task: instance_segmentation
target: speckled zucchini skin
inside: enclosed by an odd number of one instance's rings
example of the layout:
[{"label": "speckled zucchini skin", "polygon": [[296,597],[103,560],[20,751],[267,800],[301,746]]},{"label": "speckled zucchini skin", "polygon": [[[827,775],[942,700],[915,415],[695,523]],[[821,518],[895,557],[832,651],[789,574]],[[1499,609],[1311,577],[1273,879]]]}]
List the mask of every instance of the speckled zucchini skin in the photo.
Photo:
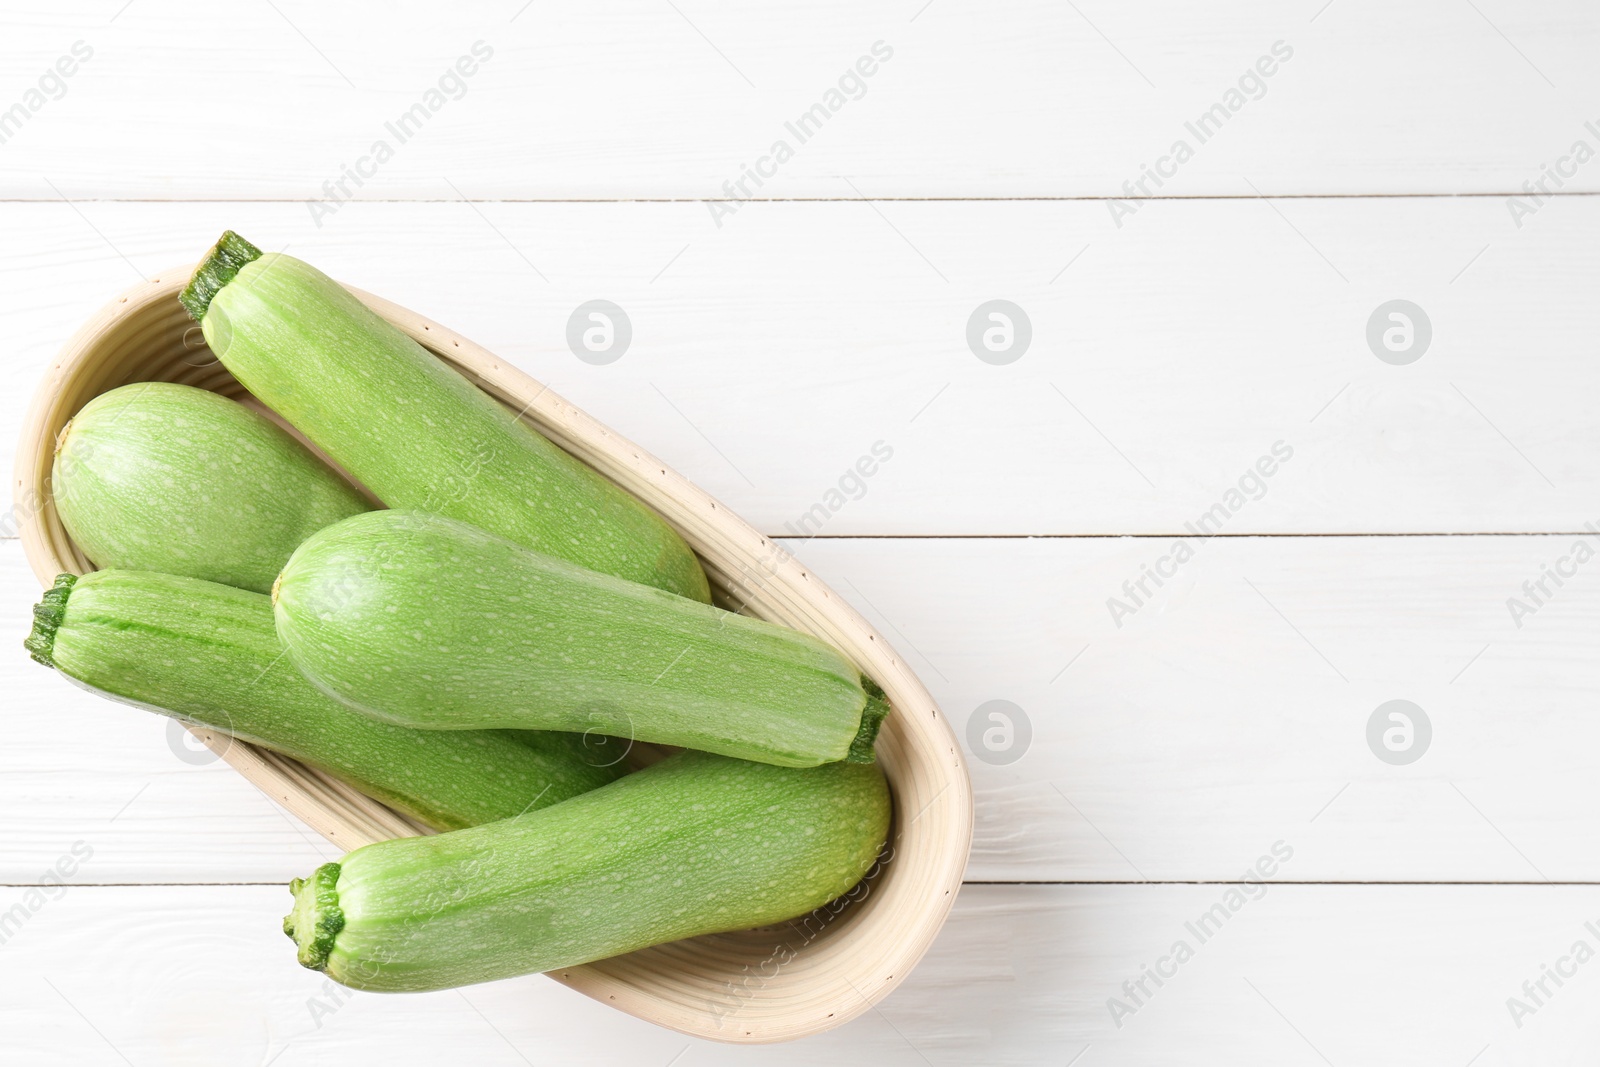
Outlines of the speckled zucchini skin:
[{"label": "speckled zucchini skin", "polygon": [[325,770],[365,793],[439,830],[457,829],[509,817],[558,802],[613,781],[624,772],[625,747],[602,737],[516,731],[419,731],[376,721],[336,702],[313,687],[288,663],[276,638],[268,596],[214,583],[153,572],[104,570],[78,577],[63,575],[35,609],[35,627],[26,644],[34,658],[104,696],[231,734]]},{"label": "speckled zucchini skin", "polygon": [[58,439],[52,477],[52,492],[57,511],[77,545],[98,567],[158,571],[189,576],[265,593],[294,548],[314,531],[371,507],[359,493],[292,436],[264,416],[222,396],[189,386],[146,382],[123,386],[94,398],[74,416]]},{"label": "speckled zucchini skin", "polygon": [[877,766],[841,763],[810,769],[784,768],[687,751],[591,793],[515,819],[429,838],[396,839],[363,847],[292,885],[296,901],[284,929],[297,942],[301,962],[355,989],[396,992],[434,990],[566,967],[681,938],[764,925],[805,915],[848,891],[868,871],[886,838],[891,813],[887,786]]},{"label": "speckled zucchini skin", "polygon": [[710,589],[699,563],[681,537],[641,502],[552,443],[313,266],[283,254],[259,254],[230,231],[200,269],[184,299],[218,358],[241,382],[390,507],[417,509],[462,519],[525,545],[589,568],[708,602]]},{"label": "speckled zucchini skin", "polygon": [[324,691],[378,718],[424,729],[509,728],[586,730],[794,767],[873,758],[872,742],[887,706],[837,650],[805,634],[574,566],[454,520],[415,512],[382,511],[354,517],[315,534],[293,554],[274,591],[278,634],[299,669]]}]

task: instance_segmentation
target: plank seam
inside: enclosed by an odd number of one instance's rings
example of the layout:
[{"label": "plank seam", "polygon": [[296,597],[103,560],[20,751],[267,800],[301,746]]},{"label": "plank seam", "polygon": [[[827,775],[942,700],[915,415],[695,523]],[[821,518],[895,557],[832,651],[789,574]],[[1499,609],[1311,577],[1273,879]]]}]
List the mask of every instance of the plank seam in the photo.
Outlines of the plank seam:
[{"label": "plank seam", "polygon": [[[1064,195],[1058,196],[993,196],[755,197],[730,199],[725,197],[509,197],[501,198],[425,197],[403,198],[355,198],[342,203],[369,204],[606,204],[651,203],[669,204],[756,203],[1045,203],[1070,202],[1105,203],[1127,201],[1127,196]],[[1329,192],[1254,194],[1139,195],[1138,201],[1235,201],[1282,200],[1443,199],[1528,197],[1526,189],[1498,191],[1333,193]],[[98,197],[81,195],[72,197],[0,197],[0,204],[107,203],[146,204],[273,204],[304,205],[307,197]],[[1540,193],[1544,199],[1600,197],[1600,190],[1574,190]]]}]

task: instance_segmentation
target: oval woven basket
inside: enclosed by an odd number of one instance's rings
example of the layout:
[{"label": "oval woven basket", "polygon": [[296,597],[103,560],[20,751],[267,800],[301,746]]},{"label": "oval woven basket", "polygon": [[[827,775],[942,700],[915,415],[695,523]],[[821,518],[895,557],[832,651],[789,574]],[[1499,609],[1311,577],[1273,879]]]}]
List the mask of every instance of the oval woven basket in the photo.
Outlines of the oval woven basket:
[{"label": "oval woven basket", "polygon": [[[743,1043],[783,1041],[827,1030],[861,1014],[891,991],[922,957],[947,916],[961,884],[970,845],[974,809],[963,753],[950,727],[915,674],[869,624],[790,555],[654,457],[472,342],[409,310],[356,290],[363,301],[570,452],[637,495],[676,527],[700,556],[721,605],[814,634],[839,648],[886,691],[893,709],[877,742],[878,757],[890,783],[896,819],[885,858],[848,897],[800,920],[761,929],[679,941],[549,974],[560,982],[623,1011],[692,1036]],[[61,572],[83,573],[93,567],[68,536],[50,500],[49,482],[54,443],[66,421],[94,396],[132,381],[175,381],[238,397],[246,391],[214,357],[176,298],[192,269],[182,267],[126,292],[91,318],[67,343],[39,388],[24,426],[14,470],[14,494],[22,541],[33,570],[45,587]],[[200,733],[238,772],[336,845],[348,849],[377,840],[426,832],[409,820],[317,771],[252,746]]]}]

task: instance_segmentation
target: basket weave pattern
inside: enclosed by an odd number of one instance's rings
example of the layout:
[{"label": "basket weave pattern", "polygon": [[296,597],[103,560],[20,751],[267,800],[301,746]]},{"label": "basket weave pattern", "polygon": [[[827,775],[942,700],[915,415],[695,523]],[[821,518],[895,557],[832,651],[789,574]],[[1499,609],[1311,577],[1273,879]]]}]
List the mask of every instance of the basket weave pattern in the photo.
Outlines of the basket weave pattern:
[{"label": "basket weave pattern", "polygon": [[[950,910],[965,868],[972,830],[972,797],[963,754],[944,716],[913,672],[873,628],[799,562],[665,465],[484,349],[405,308],[357,291],[366,303],[574,455],[631,491],[678,529],[702,560],[720,605],[814,634],[836,646],[885,689],[893,708],[876,745],[895,802],[895,822],[884,858],[854,892],[809,917],[779,926],[675,942],[550,974],[553,978],[628,1013],[693,1036],[743,1043],[779,1041],[825,1031],[861,1014],[895,987],[925,952]],[[240,398],[245,391],[211,353],[176,297],[191,271],[183,267],[132,289],[96,314],[67,344],[38,389],[19,444],[13,485],[20,532],[30,563],[45,587],[61,572],[83,573],[93,567],[69,538],[48,496],[54,441],[69,418],[94,396],[134,381],[173,381]],[[319,772],[252,746],[200,733],[242,775],[342,849],[423,831],[411,821]]]}]

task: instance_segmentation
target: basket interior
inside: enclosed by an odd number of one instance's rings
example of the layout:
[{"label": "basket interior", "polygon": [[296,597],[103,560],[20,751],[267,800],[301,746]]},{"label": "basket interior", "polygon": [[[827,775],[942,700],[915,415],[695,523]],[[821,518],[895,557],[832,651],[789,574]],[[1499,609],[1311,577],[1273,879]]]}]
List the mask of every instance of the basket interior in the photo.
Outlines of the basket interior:
[{"label": "basket interior", "polygon": [[[899,975],[882,973],[881,959],[905,958],[900,939],[932,938],[924,920],[930,906],[942,917],[950,905],[949,856],[904,840],[904,830],[946,794],[949,781],[935,793],[910,770],[928,760],[898,714],[892,714],[878,740],[879,759],[890,782],[897,818],[882,860],[849,895],[809,916],[767,928],[688,939],[557,972],[551,976],[605,1002],[683,1032],[735,1042],[779,1040],[829,1027],[861,1013],[897,982]],[[35,412],[36,447],[31,469],[17,470],[19,498],[32,486],[43,487],[33,511],[30,551],[42,579],[57,570],[88,571],[93,565],[72,542],[50,502],[48,488],[54,439],[69,418],[95,395],[138,381],[183,383],[238,399],[254,400],[206,346],[200,330],[173,297],[175,283],[157,280],[116,302],[79,334],[79,351],[58,363]],[[240,772],[342,848],[427,830],[319,772],[252,746],[204,732],[202,736]],[[717,601],[724,606],[831,638],[751,577],[771,562],[750,560],[695,525],[673,522],[702,557]],[[372,299],[375,308],[577,457],[592,463],[595,453],[580,437],[478,365],[461,361],[463,340],[420,318],[408,322],[394,307]],[[602,467],[602,471],[637,493],[640,487]],[[929,900],[928,894],[942,886],[945,900]],[[658,506],[670,523],[679,517]]]}]

